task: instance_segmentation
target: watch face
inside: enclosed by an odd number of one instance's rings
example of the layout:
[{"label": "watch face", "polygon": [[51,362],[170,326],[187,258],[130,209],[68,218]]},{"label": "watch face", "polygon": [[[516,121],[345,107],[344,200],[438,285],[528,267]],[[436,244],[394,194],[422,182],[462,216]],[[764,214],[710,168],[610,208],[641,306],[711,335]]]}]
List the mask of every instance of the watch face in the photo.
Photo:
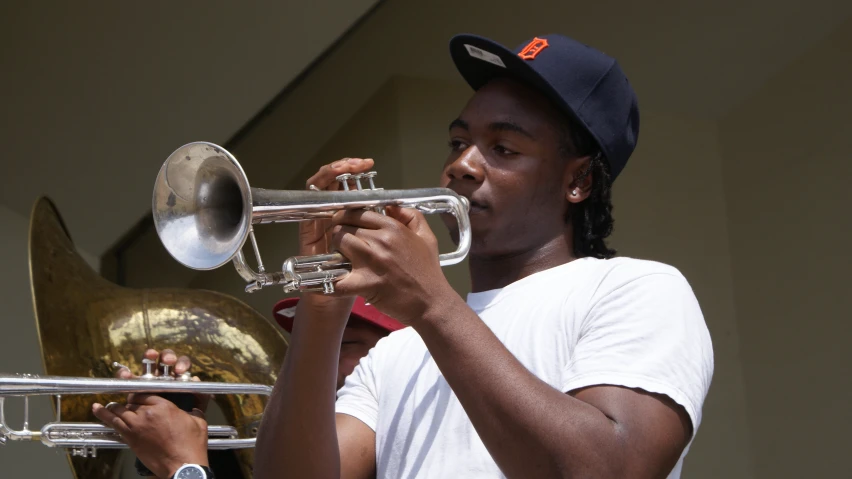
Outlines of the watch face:
[{"label": "watch face", "polygon": [[192,465],[186,465],[181,468],[175,476],[175,479],[206,479],[206,475],[200,467]]}]

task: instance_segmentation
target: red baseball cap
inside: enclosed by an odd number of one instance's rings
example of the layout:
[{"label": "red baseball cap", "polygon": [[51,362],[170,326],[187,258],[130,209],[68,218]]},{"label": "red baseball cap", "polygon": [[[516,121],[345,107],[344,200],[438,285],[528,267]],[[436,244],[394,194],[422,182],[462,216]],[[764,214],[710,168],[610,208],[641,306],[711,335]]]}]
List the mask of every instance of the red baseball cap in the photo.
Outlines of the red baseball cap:
[{"label": "red baseball cap", "polygon": [[[372,305],[366,305],[363,297],[357,297],[352,310],[351,315],[361,320],[374,325],[389,332],[392,332],[406,327],[396,320],[382,313]],[[273,314],[279,325],[291,333],[296,312],[296,306],[299,300],[298,296],[281,300],[274,305]]]}]

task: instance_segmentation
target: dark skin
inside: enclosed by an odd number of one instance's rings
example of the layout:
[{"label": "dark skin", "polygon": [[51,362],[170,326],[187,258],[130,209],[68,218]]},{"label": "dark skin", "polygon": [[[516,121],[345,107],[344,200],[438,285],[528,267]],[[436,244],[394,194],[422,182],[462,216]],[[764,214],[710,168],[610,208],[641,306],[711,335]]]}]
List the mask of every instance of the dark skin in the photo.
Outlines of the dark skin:
[{"label": "dark skin", "polygon": [[[292,343],[261,425],[255,456],[256,478],[298,477],[371,478],[376,472],[375,433],[358,419],[334,413],[337,353],[354,296],[359,295],[389,315],[416,329],[494,460],[507,477],[666,477],[691,437],[691,423],[685,411],[666,397],[635,389],[601,385],[564,393],[544,383],[522,366],[447,282],[437,260],[437,241],[420,213],[409,209],[388,208],[388,217],[367,211],[339,212],[331,223],[317,222],[303,226],[301,236],[303,255],[337,249],[352,261],[353,272],[337,283],[337,297],[306,294],[299,304]],[[509,80],[497,80],[477,91],[450,130],[452,148],[441,175],[441,183],[472,200],[471,219],[474,241],[469,257],[473,292],[499,288],[530,275],[574,260],[571,226],[563,220],[570,204],[587,198],[592,178],[579,185],[573,179],[588,166],[589,158],[563,158],[558,113],[537,93]],[[307,182],[321,189],[333,189],[335,175],[370,170],[373,160],[350,159],[325,166]]]}]

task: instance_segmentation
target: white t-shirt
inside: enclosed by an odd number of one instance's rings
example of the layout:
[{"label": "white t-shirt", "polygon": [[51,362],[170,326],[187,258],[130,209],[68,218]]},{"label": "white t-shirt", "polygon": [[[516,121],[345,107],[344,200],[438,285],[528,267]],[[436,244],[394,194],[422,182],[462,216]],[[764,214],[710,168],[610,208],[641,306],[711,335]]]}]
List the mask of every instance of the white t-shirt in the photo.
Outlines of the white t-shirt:
[{"label": "white t-shirt", "polygon": [[[700,425],[703,403],[713,375],[713,352],[709,333],[692,289],[677,269],[660,263],[628,258],[604,259],[584,258],[531,275],[498,290],[468,294],[467,302],[516,358],[532,373],[563,393],[590,385],[618,385],[666,395],[684,407],[692,421],[694,434]],[[376,432],[377,478],[486,478],[505,477],[491,457],[419,335],[410,327],[387,335],[363,358],[338,394],[336,411],[359,419]],[[688,446],[668,478],[679,478]]]}]

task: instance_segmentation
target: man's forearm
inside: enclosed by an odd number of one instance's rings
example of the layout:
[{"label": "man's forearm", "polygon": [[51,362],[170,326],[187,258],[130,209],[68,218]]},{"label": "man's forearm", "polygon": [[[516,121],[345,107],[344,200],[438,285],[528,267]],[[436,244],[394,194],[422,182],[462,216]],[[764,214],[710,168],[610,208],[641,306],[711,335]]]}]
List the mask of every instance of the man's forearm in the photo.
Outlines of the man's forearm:
[{"label": "man's forearm", "polygon": [[340,465],[334,408],[338,359],[343,331],[350,308],[333,307],[326,310],[309,309],[303,297],[298,307],[291,343],[271,397],[263,416],[256,445],[254,470],[257,478],[308,477],[340,477]]},{"label": "man's forearm", "polygon": [[477,315],[457,295],[449,293],[425,317],[414,325],[496,463],[508,477],[574,477],[610,475],[597,467],[619,467],[619,442],[614,423],[595,407],[561,392],[537,378],[516,359]]}]

